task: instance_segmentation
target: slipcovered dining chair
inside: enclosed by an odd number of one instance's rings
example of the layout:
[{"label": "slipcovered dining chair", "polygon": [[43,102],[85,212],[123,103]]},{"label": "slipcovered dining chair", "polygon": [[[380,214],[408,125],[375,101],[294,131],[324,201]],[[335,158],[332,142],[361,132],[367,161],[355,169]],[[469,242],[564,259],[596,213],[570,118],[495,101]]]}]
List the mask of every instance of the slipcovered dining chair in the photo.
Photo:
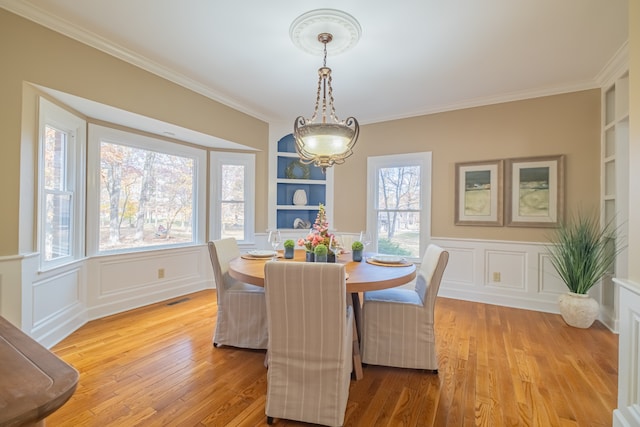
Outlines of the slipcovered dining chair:
[{"label": "slipcovered dining chair", "polygon": [[352,307],[347,305],[344,264],[268,261],[265,266],[265,284],[269,338],[266,406],[265,411],[268,423],[273,423],[273,417],[339,427],[344,421],[352,368],[352,352],[353,312]]},{"label": "slipcovered dining chair", "polygon": [[263,288],[233,279],[228,272],[228,265],[230,260],[240,255],[236,240],[231,238],[208,242],[209,253],[213,269],[217,295],[217,317],[213,343],[215,347],[222,345],[255,349],[266,349],[268,340],[265,293]]},{"label": "slipcovered dining chair", "polygon": [[338,237],[344,251],[349,252],[352,250],[352,246],[353,242],[358,241],[360,236],[359,233],[352,233],[346,232],[348,233],[336,233],[337,238]]},{"label": "slipcovered dining chair", "polygon": [[436,298],[450,253],[435,245],[429,245],[424,256],[416,278],[414,289],[393,288],[376,291],[365,292],[364,296],[362,316],[363,320],[362,361],[367,364],[438,371],[438,366],[435,342],[434,313]]}]

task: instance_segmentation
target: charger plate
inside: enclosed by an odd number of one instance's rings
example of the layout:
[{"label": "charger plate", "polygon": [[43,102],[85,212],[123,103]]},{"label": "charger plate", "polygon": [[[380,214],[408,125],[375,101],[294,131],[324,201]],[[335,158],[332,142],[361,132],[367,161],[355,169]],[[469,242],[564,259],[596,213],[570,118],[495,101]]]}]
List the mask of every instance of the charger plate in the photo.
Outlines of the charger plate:
[{"label": "charger plate", "polygon": [[414,263],[403,260],[400,262],[388,263],[390,262],[381,262],[369,257],[366,260],[367,263],[374,265],[388,267],[406,267],[411,265]]}]

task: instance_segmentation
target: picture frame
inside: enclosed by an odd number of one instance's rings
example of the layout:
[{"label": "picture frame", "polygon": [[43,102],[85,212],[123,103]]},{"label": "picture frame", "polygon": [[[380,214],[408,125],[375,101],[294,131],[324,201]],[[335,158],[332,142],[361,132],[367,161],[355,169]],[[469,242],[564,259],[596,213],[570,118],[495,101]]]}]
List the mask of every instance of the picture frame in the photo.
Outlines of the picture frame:
[{"label": "picture frame", "polygon": [[503,226],[503,178],[504,160],[499,160],[480,161],[456,163],[455,168],[455,225],[490,226]]},{"label": "picture frame", "polygon": [[563,220],[564,212],[564,171],[565,155],[560,155],[507,159],[505,165],[505,185],[506,225],[517,227],[556,227]]}]

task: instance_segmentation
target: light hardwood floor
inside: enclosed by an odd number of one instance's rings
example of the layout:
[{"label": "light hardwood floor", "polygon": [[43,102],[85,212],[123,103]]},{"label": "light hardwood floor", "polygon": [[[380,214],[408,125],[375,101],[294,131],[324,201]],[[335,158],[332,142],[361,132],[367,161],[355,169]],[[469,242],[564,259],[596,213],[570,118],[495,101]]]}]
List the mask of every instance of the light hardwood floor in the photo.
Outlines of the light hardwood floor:
[{"label": "light hardwood floor", "polygon": [[[373,366],[365,367],[363,380],[351,383],[345,426],[610,426],[617,397],[617,367],[618,337],[598,322],[586,331],[566,326],[559,315],[439,298],[436,307],[436,329],[440,368],[438,374]],[[80,371],[79,387],[71,400],[46,420],[49,426],[246,426],[267,425],[264,411],[266,387],[265,352],[226,348],[213,348],[211,340],[216,317],[215,291],[207,290],[176,299],[90,322],[57,345],[51,350]],[[275,425],[288,426],[305,424],[277,419]]]}]

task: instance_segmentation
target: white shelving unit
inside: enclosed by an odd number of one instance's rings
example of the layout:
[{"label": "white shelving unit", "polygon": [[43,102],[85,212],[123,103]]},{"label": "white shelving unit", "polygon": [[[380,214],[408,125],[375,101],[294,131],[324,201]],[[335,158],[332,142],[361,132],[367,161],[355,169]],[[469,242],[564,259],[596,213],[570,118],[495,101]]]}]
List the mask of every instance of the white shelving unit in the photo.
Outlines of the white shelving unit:
[{"label": "white shelving unit", "polygon": [[[602,101],[602,135],[601,158],[602,165],[601,182],[601,216],[603,225],[610,224],[613,229],[617,230],[618,239],[624,240],[628,233],[628,224],[629,164],[628,160],[629,144],[629,84],[628,71],[626,71],[603,88]],[[618,288],[613,282],[612,277],[626,278],[628,273],[628,252],[624,250],[618,255],[613,271],[603,281],[600,301],[602,309],[603,319],[611,330],[617,331],[620,316],[618,304]]]},{"label": "white shelving unit", "polygon": [[[328,170],[326,176],[319,168],[312,165],[302,165],[295,150],[295,142],[292,134],[288,134],[277,141],[276,164],[276,204],[275,227],[281,230],[294,230],[294,221],[299,218],[312,224],[315,220],[318,210],[318,205],[321,203],[325,205],[329,219],[333,197],[332,188],[332,170]],[[307,205],[296,205],[293,201],[294,192],[304,189],[307,199]],[[302,235],[305,231],[295,230]]]}]

